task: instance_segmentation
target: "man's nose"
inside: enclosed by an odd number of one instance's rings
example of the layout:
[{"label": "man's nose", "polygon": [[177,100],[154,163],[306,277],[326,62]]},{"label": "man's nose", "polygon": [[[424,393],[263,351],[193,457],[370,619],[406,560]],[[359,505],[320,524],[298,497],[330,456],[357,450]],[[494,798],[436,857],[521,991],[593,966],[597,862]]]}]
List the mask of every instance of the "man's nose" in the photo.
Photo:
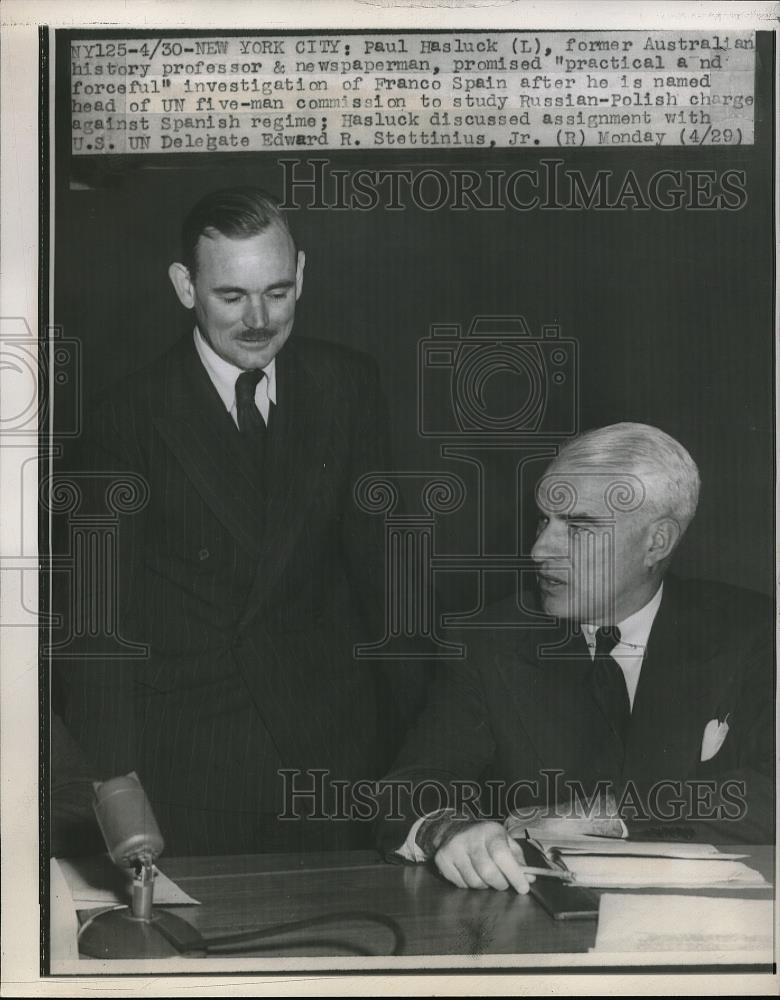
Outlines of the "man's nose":
[{"label": "man's nose", "polygon": [[249,298],[242,318],[246,327],[252,329],[263,329],[267,324],[267,312],[262,296],[255,298]]},{"label": "man's nose", "polygon": [[549,559],[558,559],[566,557],[568,553],[566,545],[567,534],[551,521],[540,529],[531,551],[531,558],[535,561],[541,563]]}]

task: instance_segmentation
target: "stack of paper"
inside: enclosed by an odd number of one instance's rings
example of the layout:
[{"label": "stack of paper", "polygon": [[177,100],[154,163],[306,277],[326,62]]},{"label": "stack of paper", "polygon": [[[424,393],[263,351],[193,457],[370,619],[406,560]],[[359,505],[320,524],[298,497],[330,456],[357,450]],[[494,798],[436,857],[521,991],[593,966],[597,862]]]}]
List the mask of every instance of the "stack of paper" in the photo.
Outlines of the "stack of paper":
[{"label": "stack of paper", "polygon": [[761,874],[739,861],[640,856],[561,854],[561,860],[575,876],[576,884],[586,887],[625,888],[707,888],[738,889],[762,887],[769,885]]},{"label": "stack of paper", "polygon": [[611,855],[641,857],[657,857],[711,860],[738,860],[749,856],[744,853],[730,853],[722,852],[714,845],[684,842],[673,842],[629,841],[587,836],[542,838],[534,837],[533,831],[528,831],[536,842],[542,844],[546,851],[555,852],[569,856],[577,854],[596,855]]},{"label": "stack of paper", "polygon": [[626,839],[604,838],[577,834],[550,837],[548,833],[534,837],[534,829],[528,829],[531,839],[553,863],[572,872],[575,877],[575,884],[592,888],[649,888],[722,889],[729,890],[767,888],[769,884],[762,875],[741,861],[747,855],[721,852],[713,845],[684,843],[631,841]]}]

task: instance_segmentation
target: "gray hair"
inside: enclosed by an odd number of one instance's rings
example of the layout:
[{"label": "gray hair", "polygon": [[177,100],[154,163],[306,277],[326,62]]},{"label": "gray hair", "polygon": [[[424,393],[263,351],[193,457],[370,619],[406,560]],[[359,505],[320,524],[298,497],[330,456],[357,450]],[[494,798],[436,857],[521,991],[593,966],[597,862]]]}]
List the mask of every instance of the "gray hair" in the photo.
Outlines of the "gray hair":
[{"label": "gray hair", "polygon": [[623,422],[585,432],[564,445],[550,467],[571,463],[605,471],[634,475],[641,480],[645,492],[644,507],[652,517],[671,516],[677,521],[683,533],[696,513],[700,487],[699,471],[690,454],[680,443],[659,428],[641,423]]}]

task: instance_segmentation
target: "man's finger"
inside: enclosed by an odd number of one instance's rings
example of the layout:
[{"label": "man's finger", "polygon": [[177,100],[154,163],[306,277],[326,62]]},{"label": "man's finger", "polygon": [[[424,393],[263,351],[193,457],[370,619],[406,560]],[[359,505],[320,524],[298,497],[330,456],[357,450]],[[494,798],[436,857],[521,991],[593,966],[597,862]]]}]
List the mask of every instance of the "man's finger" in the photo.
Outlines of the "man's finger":
[{"label": "man's finger", "polygon": [[512,837],[508,835],[507,842],[510,850],[515,858],[522,867],[529,864],[525,857],[523,849],[520,843]]},{"label": "man's finger", "polygon": [[[528,861],[525,857],[522,847],[514,838],[508,836],[508,842],[510,850],[520,866],[524,867],[528,865]],[[524,873],[526,879],[529,883],[535,881],[536,876]]]},{"label": "man's finger", "polygon": [[529,879],[534,876],[527,876],[522,870],[524,861],[522,850],[512,851],[512,841],[508,839],[504,841],[497,839],[489,847],[490,854],[496,866],[511,886],[520,894],[527,894],[529,890]]},{"label": "man's finger", "polygon": [[464,889],[468,887],[457,869],[450,860],[440,852],[435,857],[435,862],[441,874],[449,881],[456,886]]},{"label": "man's finger", "polygon": [[469,856],[464,854],[454,859],[453,863],[468,887],[475,889],[484,889],[490,887],[475,870]]},{"label": "man's finger", "polygon": [[481,846],[473,850],[470,856],[472,864],[478,876],[492,888],[501,891],[506,890],[510,884],[504,876],[486,847]]}]

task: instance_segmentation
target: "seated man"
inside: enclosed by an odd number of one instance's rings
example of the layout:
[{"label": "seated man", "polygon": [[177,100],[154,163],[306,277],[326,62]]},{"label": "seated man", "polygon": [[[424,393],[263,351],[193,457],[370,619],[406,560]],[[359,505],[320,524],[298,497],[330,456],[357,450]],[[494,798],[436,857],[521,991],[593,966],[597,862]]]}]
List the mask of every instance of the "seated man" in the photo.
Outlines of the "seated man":
[{"label": "seated man", "polygon": [[[527,890],[522,851],[499,821],[513,811],[535,806],[561,817],[582,813],[582,805],[609,797],[631,833],[767,843],[773,841],[774,727],[773,633],[770,601],[760,595],[719,583],[681,580],[667,573],[671,558],[695,512],[699,493],[699,470],[685,449],[663,431],[641,424],[621,423],[582,434],[563,448],[536,487],[540,519],[532,556],[536,564],[542,611],[555,619],[529,615],[528,629],[469,633],[467,661],[448,667],[387,779],[415,788],[414,806],[403,819],[387,816],[379,825],[381,849],[389,860],[433,860],[444,876],[460,887]],[[456,808],[468,788],[480,783],[479,808]]]}]

